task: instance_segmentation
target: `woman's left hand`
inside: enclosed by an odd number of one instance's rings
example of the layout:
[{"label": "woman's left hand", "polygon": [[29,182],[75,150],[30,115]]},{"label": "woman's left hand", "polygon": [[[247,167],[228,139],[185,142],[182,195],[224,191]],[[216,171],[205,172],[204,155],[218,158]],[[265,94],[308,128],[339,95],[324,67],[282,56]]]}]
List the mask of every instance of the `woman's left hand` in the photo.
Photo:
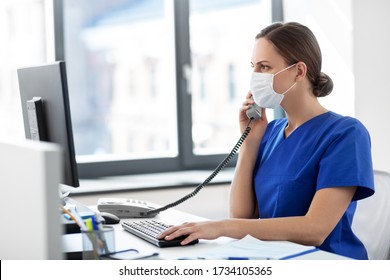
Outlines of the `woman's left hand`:
[{"label": "woman's left hand", "polygon": [[223,235],[222,221],[209,221],[205,222],[197,222],[185,223],[181,225],[177,226],[173,226],[169,228],[163,232],[157,237],[160,239],[171,240],[184,235],[188,235],[188,237],[184,239],[181,243],[181,245],[185,245],[197,239],[215,239]]}]

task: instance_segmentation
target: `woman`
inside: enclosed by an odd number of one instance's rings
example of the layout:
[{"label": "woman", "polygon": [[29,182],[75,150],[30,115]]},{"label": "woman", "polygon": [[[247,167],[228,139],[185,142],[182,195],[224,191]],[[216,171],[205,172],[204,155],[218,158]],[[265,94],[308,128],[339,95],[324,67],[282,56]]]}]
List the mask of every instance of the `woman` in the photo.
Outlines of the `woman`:
[{"label": "woman", "polygon": [[374,194],[373,172],[370,149],[370,138],[368,132],[360,122],[354,118],[341,116],[324,108],[318,101],[318,97],[326,96],[332,91],[333,85],[332,80],[321,71],[322,56],[314,34],[306,27],[297,23],[275,23],[261,31],[256,37],[252,59],[253,71],[250,90],[241,108],[239,118],[241,131],[245,130],[248,120],[245,113],[255,101],[262,108],[274,108],[280,105],[285,111],[287,118],[274,120],[268,124],[264,109],[260,119],[252,123],[251,132],[241,147],[231,188],[231,219],[216,221],[188,223],[170,228],[159,236],[168,240],[186,234],[190,235],[182,242],[183,246],[195,239],[212,239],[222,236],[242,238],[248,234],[263,240],[286,240],[307,245],[313,245],[323,250],[357,259],[368,259],[364,246],[352,231],[351,225],[357,201]]}]

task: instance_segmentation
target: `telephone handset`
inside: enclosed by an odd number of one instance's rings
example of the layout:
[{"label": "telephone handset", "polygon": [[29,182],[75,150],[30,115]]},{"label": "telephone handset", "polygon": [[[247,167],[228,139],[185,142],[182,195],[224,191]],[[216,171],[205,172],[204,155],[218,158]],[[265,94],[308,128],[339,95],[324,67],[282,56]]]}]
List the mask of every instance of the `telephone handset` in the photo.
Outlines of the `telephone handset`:
[{"label": "telephone handset", "polygon": [[[255,103],[254,104],[249,106],[249,108],[246,112],[247,117],[251,120],[258,120],[261,116],[262,112],[261,110],[262,108]],[[253,97],[252,98],[253,100]]]},{"label": "telephone handset", "polygon": [[205,186],[210,183],[213,178],[224,168],[237,152],[240,147],[250,132],[250,122],[258,120],[261,116],[261,107],[254,103],[246,112],[249,121],[245,130],[236,144],[231,151],[206,180],[197,186],[194,191],[174,202],[159,208],[153,206],[148,202],[117,199],[101,199],[98,203],[98,210],[111,213],[123,218],[152,218],[161,212],[178,205],[193,197]]}]

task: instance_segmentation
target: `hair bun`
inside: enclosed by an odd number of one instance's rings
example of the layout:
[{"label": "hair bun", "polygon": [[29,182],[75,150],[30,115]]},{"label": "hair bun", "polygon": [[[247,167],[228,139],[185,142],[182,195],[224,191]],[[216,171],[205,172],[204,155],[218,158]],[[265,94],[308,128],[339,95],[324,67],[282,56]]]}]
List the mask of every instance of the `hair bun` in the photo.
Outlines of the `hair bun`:
[{"label": "hair bun", "polygon": [[326,74],[322,72],[320,72],[320,75],[319,75],[314,83],[313,90],[314,94],[318,97],[324,97],[328,95],[332,92],[333,88],[333,82],[331,78]]}]

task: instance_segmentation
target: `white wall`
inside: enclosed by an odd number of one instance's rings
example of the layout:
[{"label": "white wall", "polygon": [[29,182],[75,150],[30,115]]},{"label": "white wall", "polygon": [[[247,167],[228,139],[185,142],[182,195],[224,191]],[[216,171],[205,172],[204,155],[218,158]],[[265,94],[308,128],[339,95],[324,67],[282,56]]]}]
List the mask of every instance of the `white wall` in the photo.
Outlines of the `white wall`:
[{"label": "white wall", "polygon": [[389,47],[390,43],[390,19],[389,15],[390,7],[390,1],[386,0],[357,0],[353,2],[354,50],[354,63],[355,85],[356,94],[355,99],[355,109],[356,117],[363,122],[371,134],[374,168],[390,172],[390,126],[389,122],[390,118],[390,51]]},{"label": "white wall", "polygon": [[319,100],[327,108],[343,115],[351,115],[362,121],[371,134],[374,168],[379,170],[390,171],[390,165],[387,160],[390,155],[390,125],[386,124],[390,117],[390,85],[389,81],[390,65],[390,54],[389,50],[390,38],[390,19],[389,15],[390,7],[390,0],[315,0],[284,0],[285,21],[298,21],[308,26],[314,32],[321,47],[323,58],[323,71],[333,79],[335,86],[331,95]]},{"label": "white wall", "polygon": [[321,48],[322,56],[322,71],[330,76],[335,84],[331,94],[323,98],[319,98],[319,102],[326,108],[339,114],[347,116],[355,116],[355,95],[353,65],[353,34],[352,11],[352,0],[284,0],[284,18],[285,22],[296,21],[309,27],[314,34]]}]

